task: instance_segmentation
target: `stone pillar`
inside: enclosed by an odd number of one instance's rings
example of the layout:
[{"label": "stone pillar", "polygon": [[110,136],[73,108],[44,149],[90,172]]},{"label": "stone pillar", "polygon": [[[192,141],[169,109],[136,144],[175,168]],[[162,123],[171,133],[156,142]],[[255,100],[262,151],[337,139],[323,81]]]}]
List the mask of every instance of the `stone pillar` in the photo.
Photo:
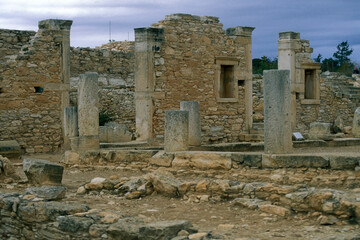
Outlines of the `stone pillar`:
[{"label": "stone pillar", "polygon": [[[40,33],[41,32],[51,31],[51,35],[59,34],[60,45],[61,43],[60,52],[60,56],[59,63],[61,76],[60,77],[62,84],[56,84],[52,83],[48,84],[50,86],[45,86],[46,89],[50,89],[61,92],[61,102],[59,106],[61,109],[61,115],[62,125],[65,126],[65,118],[64,109],[69,106],[70,98],[69,94],[70,88],[70,32],[72,21],[70,20],[50,19],[46,19],[48,20],[39,21],[38,25]],[[68,140],[65,134],[65,129],[63,129],[64,148],[68,148]]]},{"label": "stone pillar", "polygon": [[198,102],[194,101],[181,101],[180,104],[180,110],[187,111],[189,112],[189,133],[188,144],[191,146],[200,146],[201,144],[201,119]]},{"label": "stone pillar", "polygon": [[86,73],[80,75],[78,91],[78,119],[79,137],[74,139],[73,146],[79,150],[90,149],[94,149],[99,148],[99,121],[98,98],[98,73]]},{"label": "stone pillar", "polygon": [[164,148],[165,152],[187,151],[188,147],[189,124],[189,111],[170,110],[172,111],[165,111],[165,135]]},{"label": "stone pillar", "polygon": [[70,150],[70,138],[77,137],[78,135],[78,114],[77,107],[66,107],[64,111],[64,146],[65,150]]},{"label": "stone pillar", "polygon": [[253,121],[253,117],[252,86],[252,33],[255,28],[253,27],[245,27],[237,26],[239,27],[234,27],[226,29],[226,35],[237,38],[241,46],[245,46],[245,70],[241,72],[238,80],[245,80],[245,94],[244,98],[245,104],[245,121],[246,131],[252,128]]},{"label": "stone pillar", "polygon": [[354,115],[353,122],[352,133],[353,137],[360,138],[360,107],[358,107],[355,112]]},{"label": "stone pillar", "polygon": [[[279,32],[278,49],[278,70],[290,70],[290,80],[292,88],[296,86],[296,53],[301,50],[300,39],[300,33],[294,32]],[[292,127],[296,127],[296,95],[293,88],[291,90],[292,94],[291,99],[291,121]]]},{"label": "stone pillar", "polygon": [[154,54],[160,51],[161,44],[163,40],[163,29],[153,28],[136,28],[135,31],[135,96],[136,118],[136,130],[137,140],[151,141],[153,138],[153,106],[154,88],[155,76],[154,65],[155,67],[154,58]]},{"label": "stone pillar", "polygon": [[292,139],[291,116],[291,103],[290,80],[290,70],[270,70],[268,71],[264,71],[264,141],[265,153],[275,154],[288,153],[292,152]]}]

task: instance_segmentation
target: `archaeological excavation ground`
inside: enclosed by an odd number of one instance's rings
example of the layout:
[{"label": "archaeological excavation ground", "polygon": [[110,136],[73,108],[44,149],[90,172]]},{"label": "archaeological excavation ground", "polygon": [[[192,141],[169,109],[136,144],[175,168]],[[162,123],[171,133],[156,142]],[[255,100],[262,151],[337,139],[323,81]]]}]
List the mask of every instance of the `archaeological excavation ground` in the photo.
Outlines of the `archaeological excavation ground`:
[{"label": "archaeological excavation ground", "polygon": [[360,80],[358,76],[348,77],[337,73],[321,72],[319,63],[314,63],[311,57],[312,49],[308,40],[300,39],[300,32],[279,32],[278,47],[278,70],[264,71],[263,75],[252,75],[252,27],[237,26],[225,29],[217,17],[173,14],[148,27],[134,29],[136,41],[112,42],[96,48],[70,48],[70,36],[72,21],[51,19],[40,21],[38,32],[0,29],[0,239],[173,239],[360,239]]}]

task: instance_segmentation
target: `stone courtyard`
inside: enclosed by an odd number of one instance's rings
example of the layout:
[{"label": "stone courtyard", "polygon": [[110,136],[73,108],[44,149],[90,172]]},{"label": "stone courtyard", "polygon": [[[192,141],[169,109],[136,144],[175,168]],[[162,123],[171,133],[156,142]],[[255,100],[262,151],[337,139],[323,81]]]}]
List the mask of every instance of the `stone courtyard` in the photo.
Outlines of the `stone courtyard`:
[{"label": "stone courtyard", "polygon": [[[173,14],[149,27],[135,28],[135,42],[113,42],[94,49],[70,47],[71,20],[40,20],[38,32],[0,29],[0,235],[2,239],[268,239],[360,239],[360,93],[358,79],[320,71],[320,66],[312,61],[310,41],[300,39],[300,33],[290,32],[279,33],[279,70],[265,71],[263,76],[252,76],[251,42],[253,27],[239,26],[224,29],[218,18],[185,14]],[[103,126],[101,117],[108,120]]]}]

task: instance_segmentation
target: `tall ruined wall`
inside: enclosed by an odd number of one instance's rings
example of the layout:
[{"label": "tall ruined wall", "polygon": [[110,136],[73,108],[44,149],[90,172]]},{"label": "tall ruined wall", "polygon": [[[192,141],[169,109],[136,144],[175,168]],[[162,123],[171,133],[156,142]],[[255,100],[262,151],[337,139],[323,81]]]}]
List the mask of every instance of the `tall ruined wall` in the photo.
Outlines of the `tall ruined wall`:
[{"label": "tall ruined wall", "polygon": [[[163,41],[159,50],[154,54],[154,73],[156,78],[154,86],[154,90],[157,95],[154,99],[153,132],[156,137],[162,137],[164,133],[164,126],[165,110],[179,109],[180,101],[199,101],[203,142],[225,142],[238,141],[238,136],[245,128],[245,73],[248,69],[245,45],[249,43],[237,35],[227,34],[217,17],[197,16],[182,14],[176,14],[168,16],[157,24],[153,24],[152,27],[164,29],[163,34]],[[231,99],[219,99],[217,83],[221,69],[219,61],[236,61],[234,77],[236,82],[235,87],[238,93]],[[251,32],[254,28],[250,28],[250,34],[250,45],[251,43]]]},{"label": "tall ruined wall", "polygon": [[18,54],[6,59],[0,59],[0,140],[17,140],[22,147],[29,153],[40,152],[56,152],[61,148],[62,140],[62,109],[67,100],[66,93],[68,89],[66,82],[66,78],[68,66],[67,56],[63,56],[68,46],[70,27],[73,21],[57,20],[44,20],[39,23],[39,30],[34,38],[30,41],[28,45],[23,46],[22,51]]},{"label": "tall ruined wall", "polygon": [[135,117],[134,88],[134,42],[117,42],[104,45],[100,48],[71,48],[71,65],[70,69],[71,73],[71,105],[77,105],[77,88],[80,74],[87,72],[98,72],[99,76],[99,95],[100,111],[107,111],[112,114],[115,122],[125,124],[130,130],[135,131]]},{"label": "tall ruined wall", "polygon": [[9,30],[7,30],[9,29],[0,29],[0,59],[4,59],[5,57],[6,56],[11,55],[18,54],[22,46],[30,41],[30,39],[34,36],[36,32],[32,31]]},{"label": "tall ruined wall", "polygon": [[[319,104],[301,104],[301,99],[296,99],[297,106],[296,113],[296,126],[294,130],[302,132],[308,132],[310,123],[315,122],[333,123],[337,117],[341,117],[345,126],[352,126],[353,116],[356,108],[360,106],[360,83],[351,78],[339,73],[334,73],[326,72],[321,74],[320,79],[320,95]],[[256,79],[253,88],[254,111],[258,114],[262,113],[262,116],[256,116],[263,119],[263,95],[262,79]]]},{"label": "tall ruined wall", "polygon": [[[320,75],[320,104],[314,104],[304,105],[300,103],[301,100],[297,99],[297,119],[296,130],[307,131],[311,122],[318,122],[333,123],[338,116],[342,118],[345,126],[352,126],[353,116],[356,108],[360,106],[360,95],[356,94],[356,92],[360,93],[360,88],[355,86],[360,85],[355,80],[339,73],[332,73],[326,72]],[[354,93],[347,91],[345,85],[350,85],[350,88]]]}]

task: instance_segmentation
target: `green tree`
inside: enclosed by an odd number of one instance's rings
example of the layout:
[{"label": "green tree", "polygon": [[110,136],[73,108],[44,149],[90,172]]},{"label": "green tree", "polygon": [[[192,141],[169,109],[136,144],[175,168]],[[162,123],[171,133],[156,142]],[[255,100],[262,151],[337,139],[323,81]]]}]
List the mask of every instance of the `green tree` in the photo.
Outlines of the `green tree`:
[{"label": "green tree", "polygon": [[351,53],[352,55],[353,49],[350,49],[350,47],[348,43],[348,41],[344,41],[337,45],[337,50],[333,55],[334,58],[339,62],[340,66],[345,63],[349,63],[350,61],[349,55],[350,57]]},{"label": "green tree", "polygon": [[322,58],[323,58],[321,54],[319,53],[317,57],[315,58],[314,59],[315,62],[320,63],[321,63]]},{"label": "green tree", "polygon": [[253,74],[263,74],[263,70],[276,69],[277,69],[278,65],[278,61],[277,58],[274,58],[273,60],[265,56],[264,56],[260,58],[256,58],[252,60],[253,66]]}]

